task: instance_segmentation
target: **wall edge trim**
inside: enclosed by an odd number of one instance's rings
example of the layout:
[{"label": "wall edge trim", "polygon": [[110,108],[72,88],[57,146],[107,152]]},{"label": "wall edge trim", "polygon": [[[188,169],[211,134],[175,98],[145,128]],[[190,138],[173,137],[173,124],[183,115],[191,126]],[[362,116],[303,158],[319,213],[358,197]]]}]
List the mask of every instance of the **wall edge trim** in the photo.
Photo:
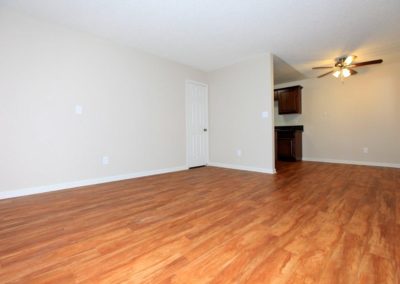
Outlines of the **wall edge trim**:
[{"label": "wall edge trim", "polygon": [[212,166],[216,167],[225,168],[231,169],[248,171],[255,172],[271,174],[275,174],[277,170],[268,168],[262,168],[250,166],[246,166],[242,165],[225,163],[215,162],[210,162],[209,161],[208,166]]},{"label": "wall edge trim", "polygon": [[87,186],[105,183],[137,178],[161,174],[176,172],[185,170],[189,169],[185,166],[179,166],[175,167],[167,168],[145,171],[143,171],[126,174],[110,176],[82,180],[62,183],[48,185],[17,189],[13,190],[5,191],[0,192],[0,200],[5,199],[25,196],[56,191],[70,189]]},{"label": "wall edge trim", "polygon": [[321,162],[326,163],[337,163],[344,164],[357,165],[372,166],[383,167],[400,168],[400,164],[392,163],[366,161],[346,160],[336,159],[316,158],[306,157],[301,158],[305,161]]}]

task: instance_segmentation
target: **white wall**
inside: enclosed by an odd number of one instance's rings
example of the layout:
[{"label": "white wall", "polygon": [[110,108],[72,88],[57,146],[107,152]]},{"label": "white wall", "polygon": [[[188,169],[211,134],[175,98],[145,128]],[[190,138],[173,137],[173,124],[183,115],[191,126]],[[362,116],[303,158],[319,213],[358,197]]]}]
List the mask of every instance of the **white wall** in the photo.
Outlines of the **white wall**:
[{"label": "white wall", "polygon": [[[49,24],[3,8],[0,11],[0,131],[1,135],[0,144],[0,193],[39,186],[51,185],[74,181],[98,179],[111,176],[163,169],[175,169],[185,166],[185,79],[207,82],[205,73],[86,34]],[[74,110],[76,104],[83,105],[83,115],[74,114]],[[100,161],[103,155],[109,156],[110,164],[104,167]]]},{"label": "white wall", "polygon": [[[389,61],[379,65],[357,68],[358,74],[347,79],[343,83],[331,75],[320,79],[310,79],[274,86],[279,87],[302,84],[302,105],[303,109],[301,115],[277,115],[277,103],[275,103],[275,125],[303,124],[305,128],[303,135],[303,155],[306,159],[328,161],[348,162],[360,164],[373,164],[400,167],[400,82],[399,78],[400,70],[400,62],[391,63]],[[368,153],[363,153],[363,147],[368,147]]]},{"label": "white wall", "polygon": [[[274,172],[275,167],[274,162],[273,115],[273,74],[272,57],[269,53],[249,59],[227,67],[209,73],[209,105],[210,127],[210,158],[211,164],[236,168],[254,170],[264,172]],[[269,112],[269,117],[263,119],[261,115],[265,111]],[[237,149],[242,151],[241,158],[237,154]]]}]

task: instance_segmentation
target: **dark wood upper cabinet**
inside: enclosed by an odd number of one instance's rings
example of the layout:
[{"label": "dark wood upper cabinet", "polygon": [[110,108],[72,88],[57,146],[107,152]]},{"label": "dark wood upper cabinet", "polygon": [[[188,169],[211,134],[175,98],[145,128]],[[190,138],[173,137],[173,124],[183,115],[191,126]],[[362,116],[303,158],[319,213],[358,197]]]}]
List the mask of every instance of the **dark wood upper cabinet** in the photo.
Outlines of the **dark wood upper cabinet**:
[{"label": "dark wood upper cabinet", "polygon": [[301,94],[302,86],[298,85],[296,86],[289,87],[277,89],[274,90],[274,99],[279,101],[278,102],[278,113],[281,114],[300,114],[302,110],[301,103]]}]

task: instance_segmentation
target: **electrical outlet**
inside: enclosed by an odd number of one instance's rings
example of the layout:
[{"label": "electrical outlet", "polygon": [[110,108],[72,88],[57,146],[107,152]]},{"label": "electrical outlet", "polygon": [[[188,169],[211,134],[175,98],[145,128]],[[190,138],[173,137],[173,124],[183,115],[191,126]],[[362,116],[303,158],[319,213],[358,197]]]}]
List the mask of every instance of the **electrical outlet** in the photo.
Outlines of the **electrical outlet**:
[{"label": "electrical outlet", "polygon": [[363,147],[363,152],[364,154],[368,154],[369,150],[368,147]]},{"label": "electrical outlet", "polygon": [[242,150],[241,149],[237,149],[236,151],[236,155],[239,157],[243,156],[242,155]]},{"label": "electrical outlet", "polygon": [[107,156],[103,156],[102,159],[102,165],[108,165],[109,163],[109,157]]}]

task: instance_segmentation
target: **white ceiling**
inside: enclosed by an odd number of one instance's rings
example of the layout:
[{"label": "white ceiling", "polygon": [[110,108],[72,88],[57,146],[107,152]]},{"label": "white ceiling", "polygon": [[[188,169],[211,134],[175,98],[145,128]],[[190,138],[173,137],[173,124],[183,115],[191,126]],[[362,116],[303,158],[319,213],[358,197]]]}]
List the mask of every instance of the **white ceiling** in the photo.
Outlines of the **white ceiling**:
[{"label": "white ceiling", "polygon": [[334,58],[346,54],[355,53],[360,61],[381,58],[400,51],[400,0],[282,0],[278,1],[256,0],[95,0],[0,0],[0,3],[37,17],[67,25],[73,28],[109,38],[151,53],[163,57],[207,71],[215,69],[264,52],[271,52],[285,62],[292,66],[306,76],[318,76],[317,71],[311,71],[312,65],[331,64]]}]

